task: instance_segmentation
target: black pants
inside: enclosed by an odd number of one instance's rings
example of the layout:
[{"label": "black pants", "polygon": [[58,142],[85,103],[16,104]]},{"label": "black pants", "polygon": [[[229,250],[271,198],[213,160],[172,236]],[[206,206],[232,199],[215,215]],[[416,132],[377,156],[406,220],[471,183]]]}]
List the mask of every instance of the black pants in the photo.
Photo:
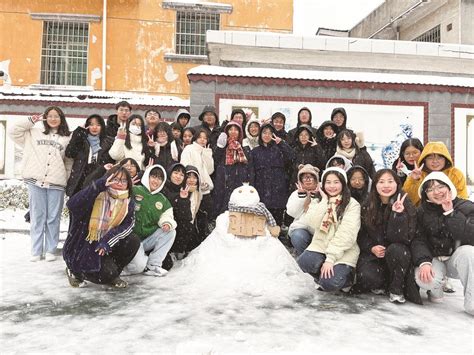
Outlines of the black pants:
[{"label": "black pants", "polygon": [[84,273],[80,278],[98,284],[109,284],[119,276],[125,266],[129,264],[136,254],[140,246],[140,240],[136,235],[132,234],[127,237],[119,241],[112,249],[111,253],[102,257],[100,270],[98,272],[90,273]]},{"label": "black pants", "polygon": [[209,234],[209,230],[208,223],[211,222],[212,217],[211,217],[213,209],[213,201],[210,193],[203,196],[199,209],[196,216],[196,224],[199,242],[198,246]]},{"label": "black pants", "polygon": [[404,294],[405,282],[405,277],[410,267],[411,255],[409,247],[400,243],[393,243],[386,248],[385,257],[380,259],[361,255],[356,268],[356,284],[355,289],[360,292],[369,291],[375,289],[388,289],[389,293],[400,294]]}]

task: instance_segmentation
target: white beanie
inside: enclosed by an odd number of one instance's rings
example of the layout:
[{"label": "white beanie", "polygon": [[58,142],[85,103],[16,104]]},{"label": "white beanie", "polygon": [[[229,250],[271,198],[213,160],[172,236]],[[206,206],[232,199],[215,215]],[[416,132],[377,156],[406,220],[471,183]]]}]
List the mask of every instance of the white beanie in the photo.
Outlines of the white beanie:
[{"label": "white beanie", "polygon": [[322,181],[324,181],[324,177],[327,173],[331,172],[331,171],[340,173],[343,176],[346,183],[347,185],[347,177],[346,172],[342,169],[338,167],[330,167],[326,169],[325,169],[322,175],[321,180]]},{"label": "white beanie", "polygon": [[447,175],[442,172],[436,171],[432,172],[425,177],[422,182],[419,186],[418,191],[418,195],[421,199],[422,197],[422,188],[427,181],[432,180],[437,180],[441,181],[447,185],[451,191],[452,200],[456,199],[457,193],[457,189]]}]

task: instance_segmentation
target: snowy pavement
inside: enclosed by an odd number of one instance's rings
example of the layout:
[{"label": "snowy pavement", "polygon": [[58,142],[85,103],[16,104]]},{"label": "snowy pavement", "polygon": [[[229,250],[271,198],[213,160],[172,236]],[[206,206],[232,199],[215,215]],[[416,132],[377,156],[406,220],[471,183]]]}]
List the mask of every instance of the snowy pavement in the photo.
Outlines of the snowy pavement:
[{"label": "snowy pavement", "polygon": [[[211,256],[205,269],[195,268],[188,262],[173,268],[165,278],[156,278],[139,275],[124,277],[131,284],[124,291],[91,284],[84,288],[76,289],[70,287],[64,273],[65,265],[61,258],[53,262],[29,262],[29,239],[27,235],[16,233],[6,233],[0,236],[0,283],[1,291],[0,314],[0,352],[5,353],[30,353],[34,352],[63,353],[208,353],[355,353],[473,353],[473,318],[463,312],[462,288],[458,282],[454,282],[456,293],[446,295],[445,304],[431,304],[426,301],[424,307],[412,304],[396,305],[389,303],[386,296],[365,295],[361,296],[334,295],[316,291],[307,275],[299,275],[294,291],[289,293],[285,282],[280,289],[262,287],[258,292],[239,292],[239,287],[223,293],[221,287],[225,281],[227,287],[232,284],[232,275],[240,269],[211,271],[213,261]],[[213,277],[220,272],[230,275],[228,279]]]}]

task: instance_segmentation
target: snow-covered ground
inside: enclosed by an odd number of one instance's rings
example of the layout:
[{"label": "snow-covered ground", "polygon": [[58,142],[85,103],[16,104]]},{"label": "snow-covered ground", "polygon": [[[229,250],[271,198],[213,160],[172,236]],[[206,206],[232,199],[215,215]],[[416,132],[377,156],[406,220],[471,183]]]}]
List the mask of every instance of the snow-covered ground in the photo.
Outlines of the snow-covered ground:
[{"label": "snow-covered ground", "polygon": [[[274,265],[274,270],[280,270],[281,287],[272,268],[263,268],[263,261],[255,258],[223,258],[211,242],[191,254],[184,263],[172,269],[166,278],[156,278],[139,275],[126,277],[130,287],[122,290],[90,284],[86,288],[75,289],[70,287],[64,273],[65,265],[61,258],[53,262],[29,263],[29,237],[23,233],[7,232],[0,236],[0,280],[1,284],[0,321],[0,352],[5,353],[35,353],[39,352],[60,353],[223,353],[292,353],[296,352],[331,353],[473,353],[473,318],[463,312],[462,288],[458,282],[454,282],[456,293],[446,295],[445,304],[397,305],[389,303],[387,297],[374,295],[352,296],[328,294],[315,290],[311,278],[299,272],[275,243],[268,245],[268,251],[259,250],[268,257],[275,256],[267,262]],[[0,221],[5,226],[15,225],[22,226],[22,210],[9,214],[2,210]],[[252,266],[258,271],[255,281],[249,276]],[[262,272],[269,272],[269,282],[256,278],[262,276]],[[284,271],[280,263],[288,263]],[[236,256],[243,251],[235,249]]]}]

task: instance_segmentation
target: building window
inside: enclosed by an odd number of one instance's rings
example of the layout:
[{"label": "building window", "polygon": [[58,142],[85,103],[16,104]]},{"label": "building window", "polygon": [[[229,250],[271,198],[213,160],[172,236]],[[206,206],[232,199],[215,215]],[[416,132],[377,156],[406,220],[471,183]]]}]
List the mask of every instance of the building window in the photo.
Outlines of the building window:
[{"label": "building window", "polygon": [[41,84],[50,85],[59,85],[86,86],[87,81],[88,51],[89,23],[71,22],[44,21],[43,30],[43,36],[41,62]]},{"label": "building window", "polygon": [[207,55],[206,42],[206,30],[219,30],[220,16],[218,13],[212,13],[188,11],[177,11],[176,34],[176,54],[185,55]]},{"label": "building window", "polygon": [[440,43],[440,25],[439,25],[435,27],[426,32],[419,36],[412,40],[414,41],[425,42]]}]

